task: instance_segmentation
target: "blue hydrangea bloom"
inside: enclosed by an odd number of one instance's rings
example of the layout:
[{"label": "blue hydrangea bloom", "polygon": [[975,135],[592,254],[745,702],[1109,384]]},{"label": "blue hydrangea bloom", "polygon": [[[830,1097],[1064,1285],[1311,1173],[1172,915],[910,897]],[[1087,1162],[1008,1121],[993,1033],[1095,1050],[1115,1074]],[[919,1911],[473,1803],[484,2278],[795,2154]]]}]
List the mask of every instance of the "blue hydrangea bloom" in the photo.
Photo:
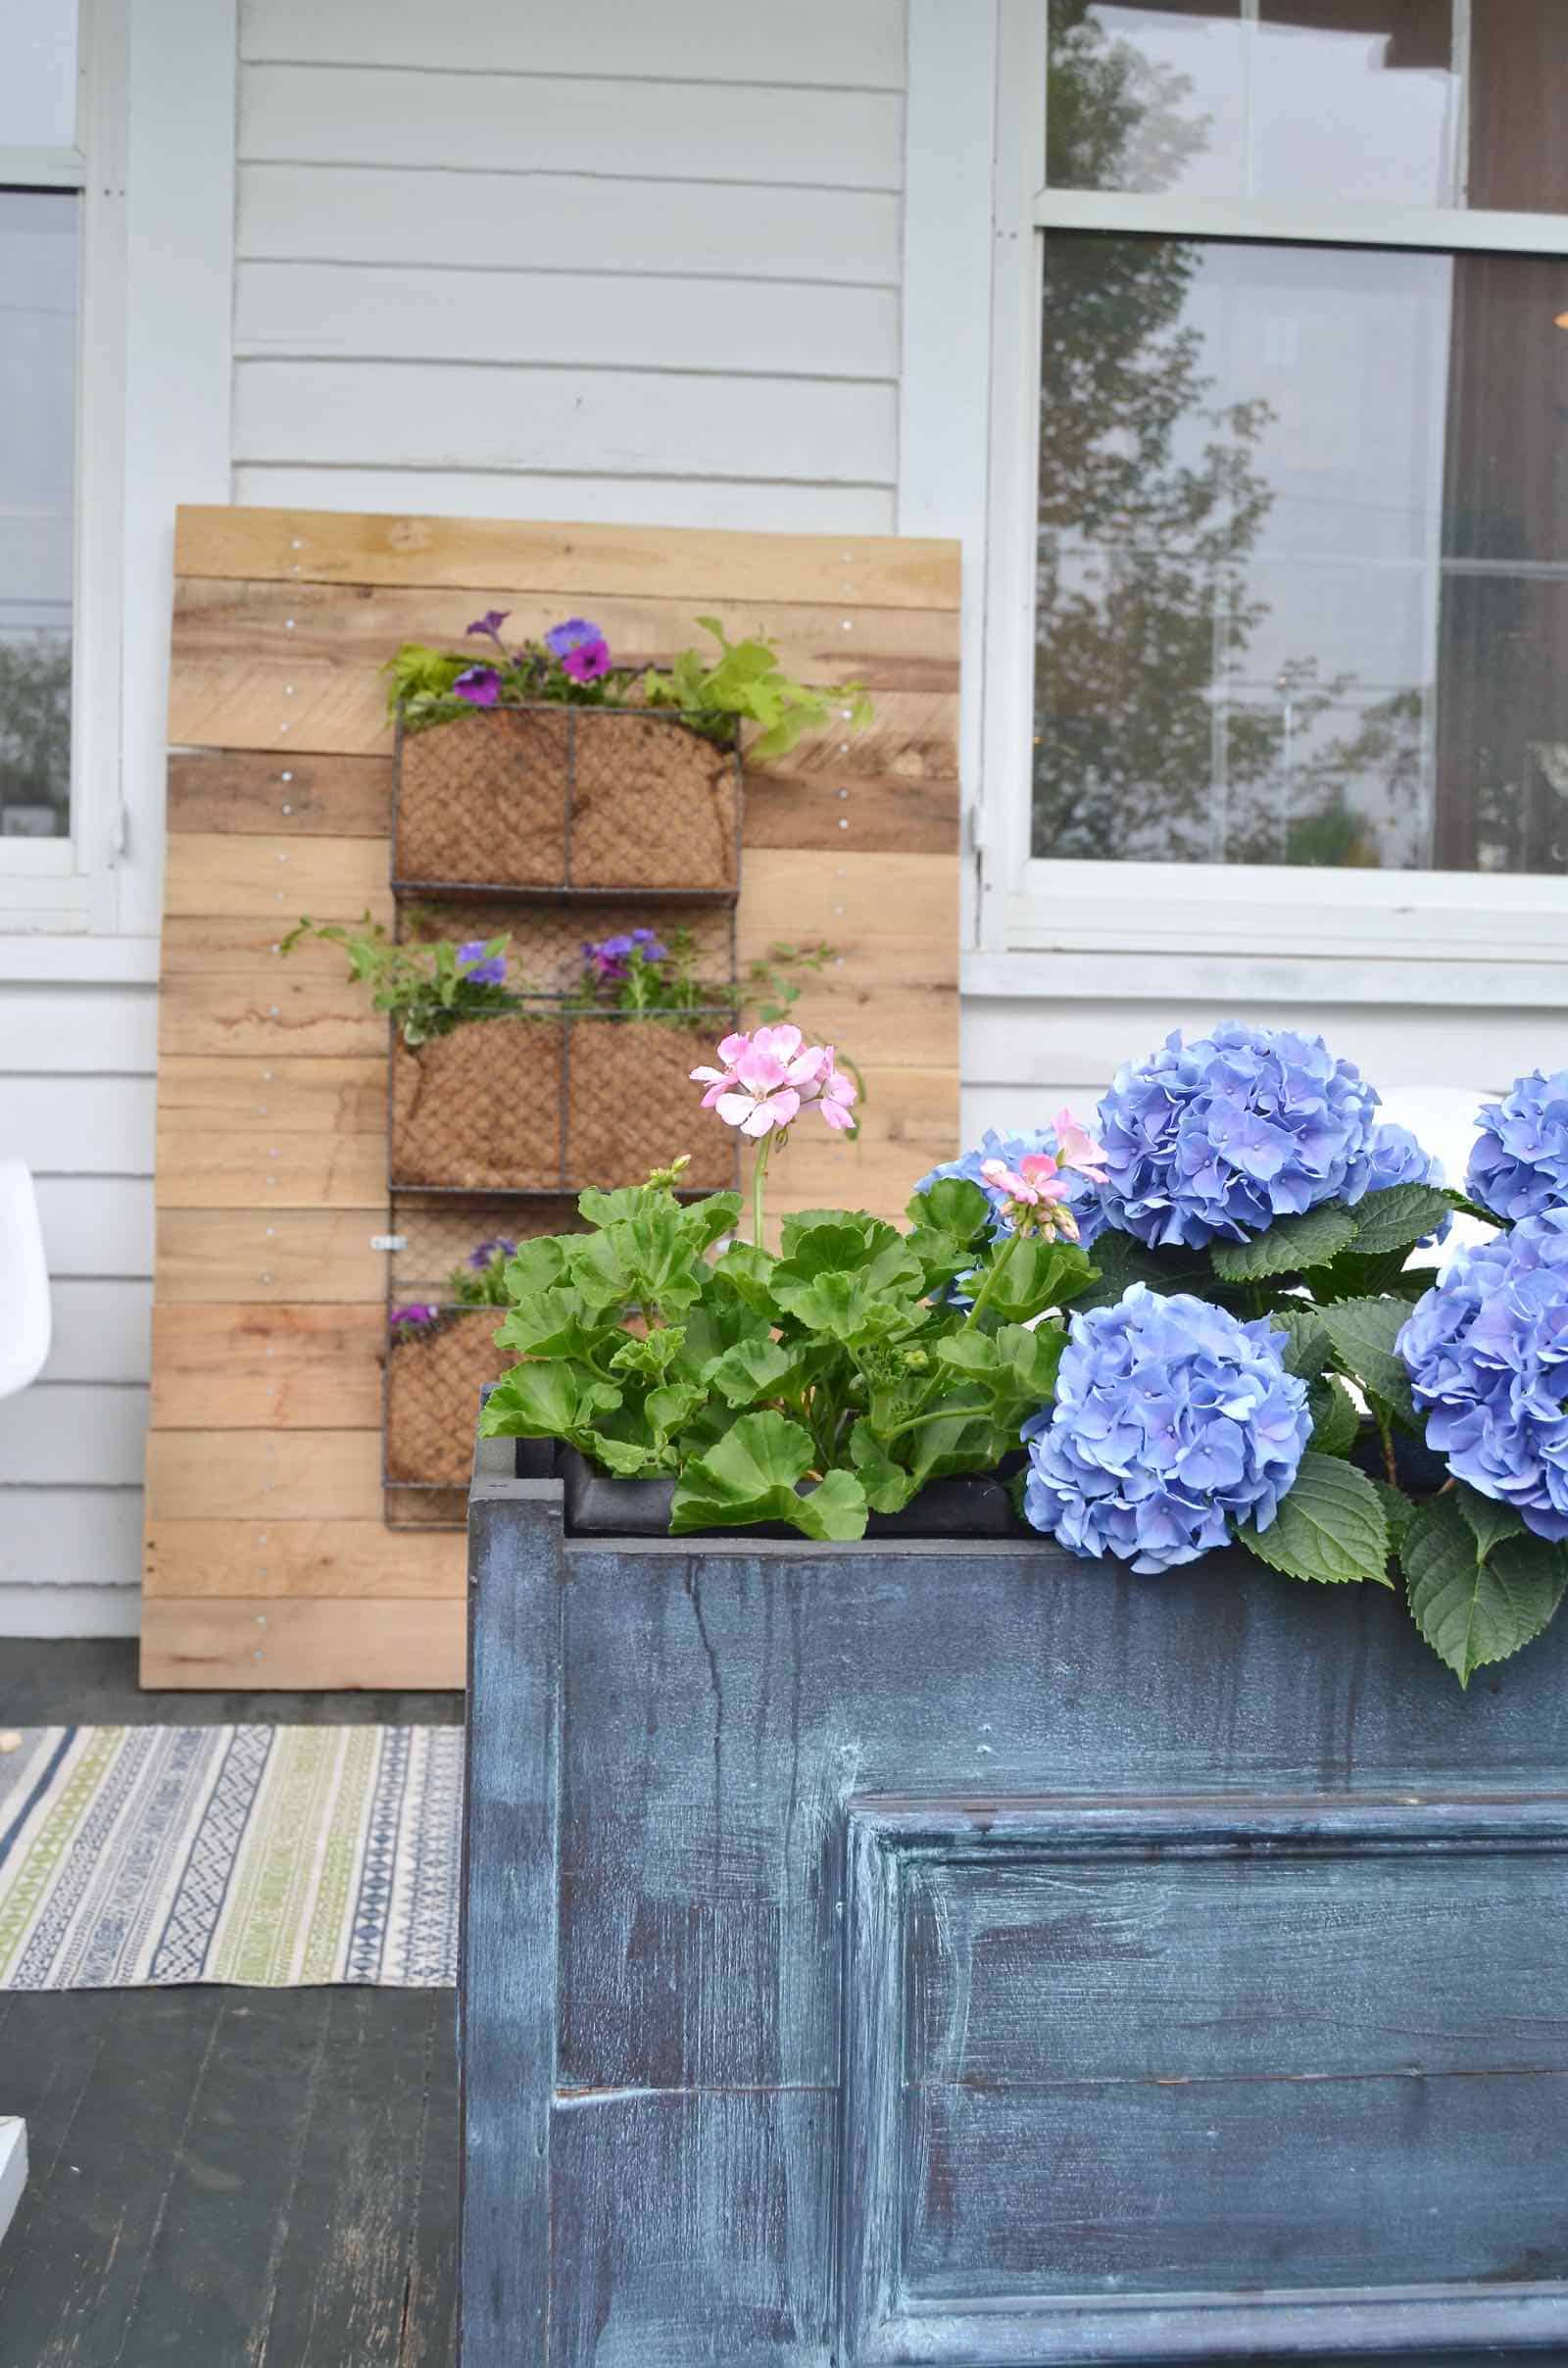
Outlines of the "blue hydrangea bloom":
[{"label": "blue hydrangea bloom", "polygon": [[1265,1530],[1296,1477],[1311,1429],[1305,1385],[1283,1367],[1286,1339],[1263,1320],[1244,1324],[1224,1310],[1190,1295],[1158,1295],[1138,1283],[1116,1305],[1074,1316],[1058,1372],[1055,1404],[1023,1426],[1031,1462],[1023,1500],[1028,1520],[1081,1557],[1116,1556],[1143,1574],[1161,1573],[1227,1543],[1235,1523],[1249,1517]]},{"label": "blue hydrangea bloom", "polygon": [[[1057,1155],[1057,1140],[1053,1128],[1046,1127],[1020,1134],[1002,1134],[988,1128],[977,1147],[964,1153],[958,1159],[938,1165],[921,1178],[913,1189],[916,1194],[925,1193],[937,1180],[956,1176],[974,1183],[985,1193],[993,1209],[992,1231],[995,1238],[1014,1230],[1001,1212],[1006,1196],[984,1179],[981,1166],[988,1160],[999,1159],[1015,1171],[1021,1158],[1033,1154]],[[1090,1245],[1105,1224],[1099,1187],[1088,1177],[1067,1170],[1071,1186],[1066,1199],[1077,1225],[1080,1245]]]},{"label": "blue hydrangea bloom", "polygon": [[1548,1076],[1539,1069],[1517,1080],[1503,1101],[1483,1106],[1478,1115],[1481,1131],[1469,1160],[1465,1188],[1469,1196],[1511,1222],[1568,1203],[1568,1070]]},{"label": "blue hydrangea bloom", "polygon": [[1446,1457],[1450,1471],[1482,1494],[1513,1507],[1536,1534],[1554,1541],[1568,1538],[1568,1208],[1553,1208],[1524,1219],[1509,1232],[1456,1252],[1444,1278],[1417,1302],[1397,1338],[1417,1406],[1427,1410],[1426,1441]]},{"label": "blue hydrangea bloom", "polygon": [[1216,1238],[1247,1239],[1285,1214],[1298,1213],[1326,1200],[1358,1198],[1367,1188],[1378,1097],[1353,1065],[1332,1056],[1321,1038],[1226,1022],[1188,1046],[1177,1031],[1148,1060],[1122,1066],[1099,1109],[1099,1136],[1107,1153],[1109,1177],[1103,1195],[1108,1222],[1150,1244],[1204,1245]]},{"label": "blue hydrangea bloom", "polygon": [[[1364,1195],[1409,1182],[1441,1187],[1446,1181],[1444,1162],[1435,1155],[1429,1154],[1409,1130],[1391,1122],[1382,1122],[1376,1127],[1365,1164],[1363,1181],[1343,1196],[1348,1201],[1358,1200]],[[1451,1230],[1452,1216],[1445,1216],[1433,1234],[1422,1237],[1416,1247],[1429,1249],[1445,1241]]]}]

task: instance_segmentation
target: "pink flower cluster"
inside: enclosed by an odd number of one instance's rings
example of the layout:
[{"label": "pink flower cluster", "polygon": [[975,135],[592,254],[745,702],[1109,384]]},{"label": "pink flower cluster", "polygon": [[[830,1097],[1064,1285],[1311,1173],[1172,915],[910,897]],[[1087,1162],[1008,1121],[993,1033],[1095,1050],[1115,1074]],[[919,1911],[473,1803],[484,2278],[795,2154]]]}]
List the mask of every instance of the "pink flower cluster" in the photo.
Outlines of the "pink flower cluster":
[{"label": "pink flower cluster", "polygon": [[691,1072],[693,1080],[706,1085],[701,1107],[715,1110],[722,1120],[753,1139],[787,1129],[805,1107],[815,1107],[830,1129],[841,1131],[854,1127],[852,1109],[858,1097],[855,1081],[837,1068],[833,1046],[806,1046],[801,1029],[787,1023],[729,1035],[716,1047],[721,1067],[700,1066]]},{"label": "pink flower cluster", "polygon": [[1004,1196],[999,1213],[1015,1231],[1056,1234],[1069,1241],[1078,1240],[1078,1223],[1065,1204],[1072,1187],[1070,1169],[1097,1183],[1104,1183],[1106,1153],[1064,1108],[1053,1122],[1058,1150],[1055,1157],[1043,1153],[1025,1154],[1013,1169],[1001,1159],[986,1159],[980,1171],[987,1188]]}]

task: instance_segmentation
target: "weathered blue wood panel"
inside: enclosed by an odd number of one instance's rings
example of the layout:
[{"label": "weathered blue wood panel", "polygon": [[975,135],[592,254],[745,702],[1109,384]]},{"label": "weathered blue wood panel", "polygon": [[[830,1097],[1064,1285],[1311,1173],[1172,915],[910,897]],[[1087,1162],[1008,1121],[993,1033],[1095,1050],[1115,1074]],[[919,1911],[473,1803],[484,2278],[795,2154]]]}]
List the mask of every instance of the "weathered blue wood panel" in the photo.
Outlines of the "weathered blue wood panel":
[{"label": "weathered blue wood panel", "polygon": [[737,2368],[1252,2357],[1568,2356],[1568,1982],[1561,1946],[1568,1867],[1568,1702],[1555,1640],[1460,1692],[1381,1592],[1296,1587],[1236,1556],[1152,1582],[1073,1562],[1049,1545],[843,1547],[564,1539],[554,1484],[507,1481],[500,1447],[484,1455],[476,1495],[464,2076],[468,2134],[464,2368]]}]

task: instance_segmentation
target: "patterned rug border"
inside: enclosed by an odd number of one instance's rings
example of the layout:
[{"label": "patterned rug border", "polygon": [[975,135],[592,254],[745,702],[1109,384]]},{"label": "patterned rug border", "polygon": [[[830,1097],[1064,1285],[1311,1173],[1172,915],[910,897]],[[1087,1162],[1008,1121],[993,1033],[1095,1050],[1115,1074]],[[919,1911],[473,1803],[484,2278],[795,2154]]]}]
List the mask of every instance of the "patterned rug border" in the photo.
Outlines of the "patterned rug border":
[{"label": "patterned rug border", "polygon": [[354,1984],[414,1988],[452,1986],[456,1978],[464,1732],[459,1725],[85,1725],[24,1730],[19,1751],[0,1763],[0,1993],[220,1983],[263,1988]]}]

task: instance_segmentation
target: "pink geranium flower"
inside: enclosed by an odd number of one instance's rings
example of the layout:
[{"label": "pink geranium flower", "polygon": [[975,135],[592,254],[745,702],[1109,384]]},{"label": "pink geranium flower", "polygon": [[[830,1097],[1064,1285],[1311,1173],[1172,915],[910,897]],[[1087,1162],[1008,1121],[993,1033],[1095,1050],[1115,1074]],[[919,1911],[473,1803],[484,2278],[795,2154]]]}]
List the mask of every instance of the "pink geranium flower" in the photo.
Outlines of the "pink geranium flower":
[{"label": "pink geranium flower", "polygon": [[1057,1159],[1061,1165],[1073,1168],[1097,1182],[1106,1181],[1107,1153],[1088,1133],[1065,1107],[1056,1114],[1053,1124],[1057,1144]]},{"label": "pink geranium flower", "polygon": [[830,1070],[833,1059],[827,1048],[807,1046],[799,1028],[783,1023],[728,1035],[716,1049],[723,1067],[700,1066],[691,1072],[693,1080],[706,1086],[701,1107],[715,1110],[722,1121],[755,1140],[787,1128],[806,1103],[818,1097],[825,1067]]},{"label": "pink geranium flower", "polygon": [[838,1070],[835,1064],[835,1047],[823,1048],[823,1065],[813,1098],[825,1123],[834,1131],[846,1131],[854,1128],[853,1107],[858,1098],[858,1089],[852,1077]]},{"label": "pink geranium flower", "polygon": [[1076,1220],[1065,1204],[1071,1185],[1058,1160],[1045,1153],[1025,1154],[1014,1170],[999,1158],[985,1160],[980,1173],[988,1185],[1005,1196],[1000,1213],[1015,1230],[1058,1234],[1070,1242],[1079,1238]]}]

